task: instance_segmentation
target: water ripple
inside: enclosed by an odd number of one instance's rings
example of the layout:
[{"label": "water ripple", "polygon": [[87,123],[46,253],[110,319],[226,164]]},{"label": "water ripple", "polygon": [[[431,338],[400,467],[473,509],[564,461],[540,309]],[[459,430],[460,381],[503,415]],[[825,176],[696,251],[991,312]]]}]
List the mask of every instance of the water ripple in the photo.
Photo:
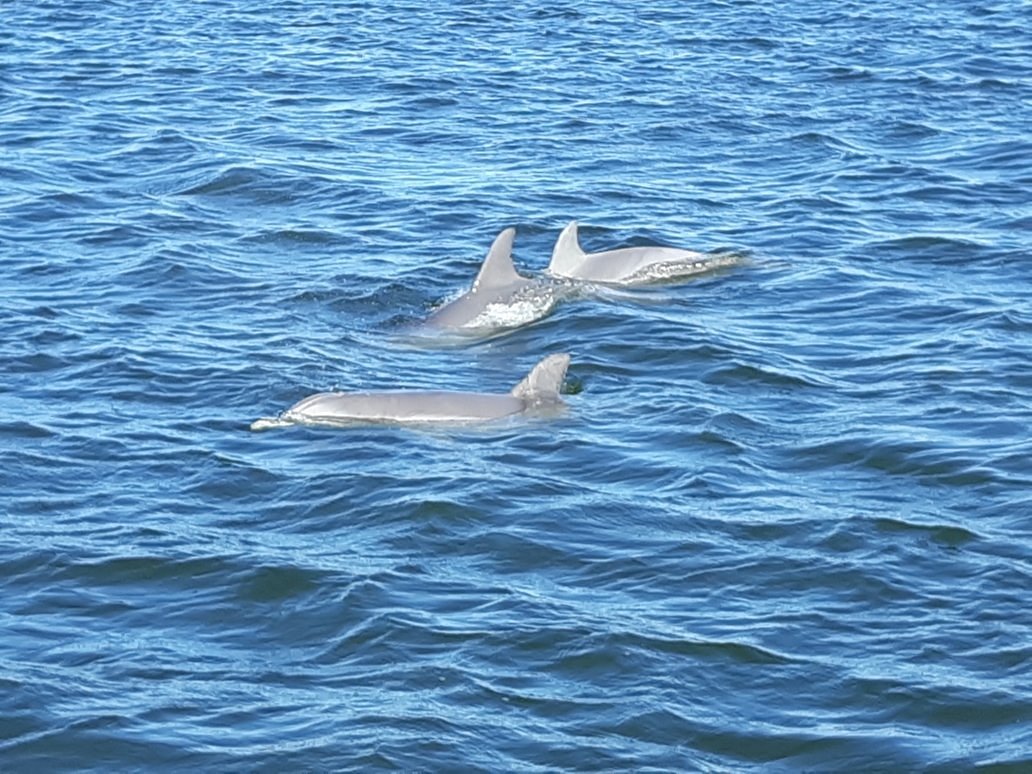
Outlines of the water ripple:
[{"label": "water ripple", "polygon": [[[275,2],[263,5],[46,2],[5,7],[0,110],[0,279],[0,590],[0,749],[9,768],[584,770],[942,770],[1028,767],[1029,502],[1032,410],[1029,369],[1029,20],[1021,4],[828,4],[810,9],[706,2],[688,14],[674,3],[449,6]],[[592,249],[666,243],[720,255],[734,265],[672,284],[631,289],[564,287],[545,319],[490,336],[449,340],[411,335],[434,307],[468,287],[496,233],[516,227],[515,264],[529,276],[544,271],[559,229],[576,217]],[[563,417],[471,431],[299,428],[257,435],[247,425],[317,390],[410,387],[505,392],[545,353],[572,352]]]}]

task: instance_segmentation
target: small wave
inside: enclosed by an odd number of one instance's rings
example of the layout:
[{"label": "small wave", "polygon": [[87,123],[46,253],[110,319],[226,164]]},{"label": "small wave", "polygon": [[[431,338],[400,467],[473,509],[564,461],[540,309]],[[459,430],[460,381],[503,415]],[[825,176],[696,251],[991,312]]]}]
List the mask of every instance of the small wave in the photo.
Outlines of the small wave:
[{"label": "small wave", "polygon": [[874,526],[879,530],[888,534],[897,535],[914,535],[925,536],[936,543],[952,548],[956,548],[979,541],[981,537],[976,532],[959,525],[917,523],[900,519],[885,517],[880,517],[873,521]]},{"label": "small wave", "polygon": [[5,370],[8,374],[29,373],[39,373],[60,370],[71,364],[72,360],[43,352],[39,352],[10,358],[5,365]]},{"label": "small wave", "polygon": [[0,421],[0,437],[6,436],[23,439],[40,439],[58,437],[57,432],[41,424],[22,420],[16,420],[12,421]]},{"label": "small wave", "polygon": [[283,228],[279,229],[264,229],[241,238],[242,243],[282,245],[289,247],[299,245],[332,245],[340,243],[340,237],[332,232],[316,229]]},{"label": "small wave", "polygon": [[777,369],[771,365],[756,365],[734,361],[718,364],[704,373],[702,379],[708,383],[741,385],[751,383],[761,383],[776,387],[787,388],[822,387],[828,385],[800,374],[791,373]]},{"label": "small wave", "polygon": [[169,192],[174,196],[220,199],[243,196],[252,203],[267,206],[290,202],[300,195],[311,195],[312,183],[310,177],[304,177],[295,171],[286,172],[272,166],[249,166],[237,165],[222,169],[214,174],[204,172],[200,182]]},{"label": "small wave", "polygon": [[807,468],[814,466],[855,465],[894,476],[912,477],[946,486],[957,487],[981,486],[1006,482],[1006,477],[987,465],[985,461],[972,457],[969,452],[934,447],[914,441],[864,436],[854,436],[796,449],[793,454]]},{"label": "small wave", "polygon": [[187,196],[200,196],[234,191],[240,188],[252,186],[261,181],[262,177],[258,170],[250,167],[231,167],[218,173],[215,177],[176,192],[176,195]]},{"label": "small wave", "polygon": [[870,255],[900,253],[912,258],[922,258],[946,262],[966,262],[985,249],[985,245],[973,239],[961,236],[933,234],[913,234],[890,239],[870,242],[865,245],[865,251]]}]

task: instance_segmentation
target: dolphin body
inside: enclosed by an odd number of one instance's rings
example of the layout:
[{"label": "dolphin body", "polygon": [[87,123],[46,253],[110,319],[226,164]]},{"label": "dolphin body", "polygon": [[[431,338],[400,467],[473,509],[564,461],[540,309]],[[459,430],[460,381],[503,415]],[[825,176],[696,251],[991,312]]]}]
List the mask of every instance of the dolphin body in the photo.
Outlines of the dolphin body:
[{"label": "dolphin body", "polygon": [[425,425],[481,423],[536,411],[543,413],[564,406],[559,394],[570,360],[569,354],[554,354],[544,358],[509,393],[499,394],[438,391],[337,392],[321,393],[306,397],[275,418],[261,418],[251,424],[252,431],[295,424],[337,425],[370,424],[420,424]]},{"label": "dolphin body", "polygon": [[[520,275],[516,270],[511,256],[515,232],[515,228],[506,228],[496,237],[470,289],[457,298],[437,309],[426,321],[427,326],[440,329],[507,327],[505,322],[501,325],[493,324],[487,317],[491,307],[503,307],[521,301],[521,294],[540,283]],[[532,321],[549,312],[549,306],[536,313],[534,309],[530,320],[519,319],[512,324]]]},{"label": "dolphin body", "polygon": [[627,247],[596,253],[585,253],[579,243],[577,221],[571,221],[561,233],[554,247],[548,270],[554,276],[586,281],[629,285],[653,282],[694,273],[712,268],[703,254],[689,250],[657,246]]}]

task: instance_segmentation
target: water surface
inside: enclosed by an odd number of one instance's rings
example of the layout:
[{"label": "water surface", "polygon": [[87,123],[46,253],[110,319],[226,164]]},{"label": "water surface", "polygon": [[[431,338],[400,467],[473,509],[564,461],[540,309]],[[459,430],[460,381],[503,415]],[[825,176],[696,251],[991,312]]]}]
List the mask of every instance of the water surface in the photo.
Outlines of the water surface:
[{"label": "water surface", "polygon": [[[1032,172],[1032,20],[1027,4],[947,1],[928,9],[893,2],[773,3],[423,3],[13,2],[4,4],[0,51],[0,752],[3,770],[707,770],[1022,770],[1031,765],[1032,292],[1029,281]],[[561,227],[576,217],[586,250],[652,243],[748,255],[748,265],[678,284],[565,299],[548,318],[505,335],[450,343],[414,342],[404,332],[470,283],[494,235],[516,226],[516,263],[525,274],[542,272]],[[247,425],[319,390],[409,388],[505,392],[546,353],[573,353],[564,417],[476,430],[422,432],[398,428],[249,430]]]}]

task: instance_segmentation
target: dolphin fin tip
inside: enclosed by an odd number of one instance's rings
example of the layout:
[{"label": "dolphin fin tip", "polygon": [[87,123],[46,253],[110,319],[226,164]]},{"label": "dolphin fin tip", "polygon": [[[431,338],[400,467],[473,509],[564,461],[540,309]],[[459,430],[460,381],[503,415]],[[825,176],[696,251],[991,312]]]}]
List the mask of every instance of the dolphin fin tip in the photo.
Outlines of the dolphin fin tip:
[{"label": "dolphin fin tip", "polygon": [[473,284],[473,291],[484,288],[502,287],[521,280],[512,260],[512,249],[515,236],[515,227],[508,227],[498,234],[492,244],[477,276]]},{"label": "dolphin fin tip", "polygon": [[511,394],[516,397],[527,400],[557,401],[562,387],[571,358],[568,353],[557,353],[545,357],[534,366],[525,378],[512,389]]},{"label": "dolphin fin tip", "polygon": [[585,254],[579,243],[577,220],[571,220],[561,232],[554,246],[551,259],[548,268],[549,272],[560,276],[568,274],[573,271],[575,267],[583,261]]}]

